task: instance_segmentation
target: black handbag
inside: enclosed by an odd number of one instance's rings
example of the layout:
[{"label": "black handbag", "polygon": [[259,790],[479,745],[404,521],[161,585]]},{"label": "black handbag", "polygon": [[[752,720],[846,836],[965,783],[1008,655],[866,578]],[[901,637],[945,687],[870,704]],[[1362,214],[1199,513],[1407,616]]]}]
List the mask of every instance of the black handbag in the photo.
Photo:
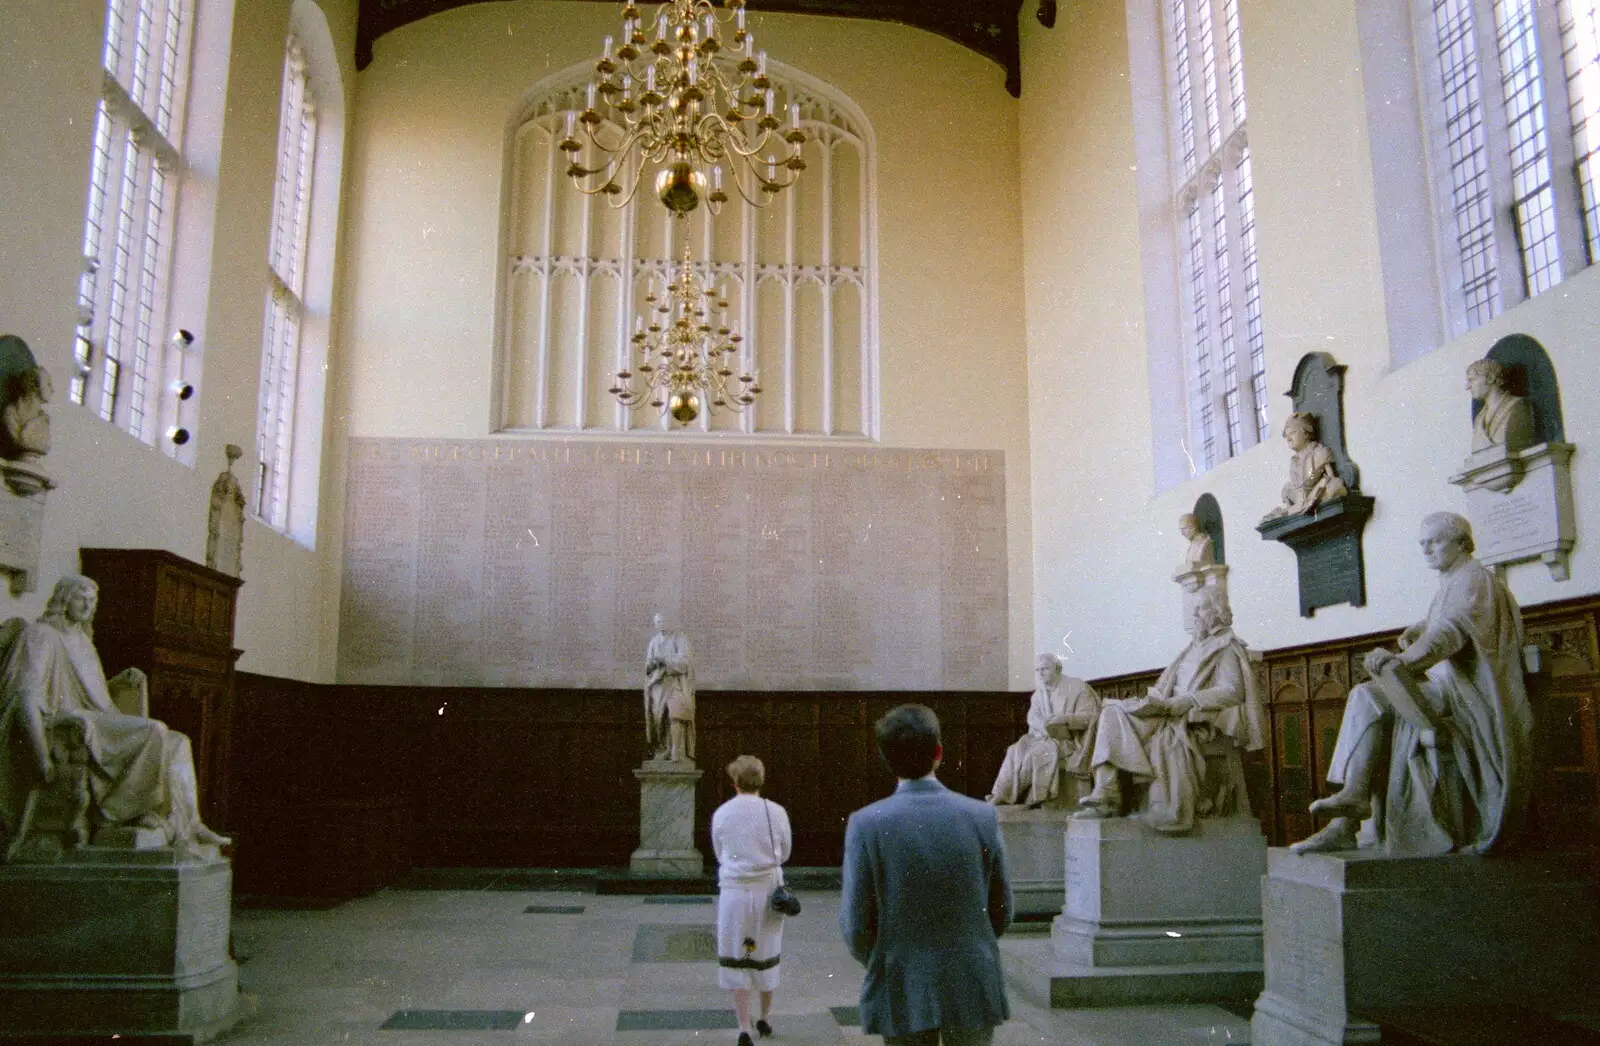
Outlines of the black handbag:
[{"label": "black handbag", "polygon": [[[770,905],[773,910],[785,916],[798,915],[802,909],[801,902],[782,880],[782,869],[780,863],[779,870],[780,882],[774,889],[770,898]],[[775,858],[777,853],[774,833],[767,804],[768,800],[763,799],[763,810],[766,817],[769,830],[769,839],[773,845],[773,851]]]}]

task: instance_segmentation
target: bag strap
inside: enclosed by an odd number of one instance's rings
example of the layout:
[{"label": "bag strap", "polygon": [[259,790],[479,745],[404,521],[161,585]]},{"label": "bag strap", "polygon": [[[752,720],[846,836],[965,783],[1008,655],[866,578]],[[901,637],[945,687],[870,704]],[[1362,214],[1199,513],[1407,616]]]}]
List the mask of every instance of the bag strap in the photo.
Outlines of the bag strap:
[{"label": "bag strap", "polygon": [[[775,860],[778,859],[774,830],[773,830],[768,803],[770,802],[762,797],[763,809],[769,831],[769,840],[771,841]],[[781,859],[777,866],[780,886],[784,883],[782,864]]]}]

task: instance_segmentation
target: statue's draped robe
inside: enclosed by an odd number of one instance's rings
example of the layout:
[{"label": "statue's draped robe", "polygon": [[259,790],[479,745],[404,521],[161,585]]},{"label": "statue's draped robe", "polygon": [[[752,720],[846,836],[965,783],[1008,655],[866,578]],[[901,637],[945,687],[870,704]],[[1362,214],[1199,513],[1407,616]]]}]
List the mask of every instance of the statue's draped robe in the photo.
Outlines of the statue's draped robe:
[{"label": "statue's draped robe", "polygon": [[657,752],[667,747],[671,721],[676,720],[683,724],[684,736],[689,752],[694,750],[695,687],[691,645],[687,636],[680,632],[659,632],[652,637],[647,648],[647,680],[644,692],[647,716],[646,731],[648,744],[652,752]]},{"label": "statue's draped robe", "polygon": [[1523,634],[1520,610],[1506,586],[1487,568],[1472,558],[1441,573],[1440,586],[1407,654],[1425,653],[1425,662],[1440,659],[1429,668],[1419,687],[1433,714],[1446,722],[1432,749],[1423,744],[1422,728],[1393,713],[1371,684],[1360,684],[1351,693],[1330,764],[1329,781],[1343,785],[1350,759],[1363,733],[1388,725],[1391,733],[1388,786],[1373,826],[1384,849],[1395,854],[1435,855],[1457,849],[1478,855],[1499,849],[1514,836],[1526,813],[1530,785],[1532,717],[1523,682],[1521,655]]},{"label": "statue's draped robe", "polygon": [[[1057,798],[1061,772],[1078,777],[1093,776],[1089,758],[1093,750],[1096,724],[1101,708],[1101,700],[1094,690],[1081,680],[1063,676],[1054,688],[1040,686],[1032,695],[1027,716],[1028,733],[1008,748],[990,798],[1000,804],[1042,803]],[[1089,716],[1089,727],[1066,738],[1051,738],[1046,731],[1047,725],[1060,722],[1067,716]]]},{"label": "statue's draped robe", "polygon": [[70,718],[82,724],[89,755],[90,792],[101,824],[123,824],[150,817],[160,820],[172,840],[190,837],[198,825],[195,775],[189,739],[156,720],[119,713],[110,696],[100,660],[87,633],[43,620],[16,627],[8,622],[5,637],[16,636],[0,653],[0,812],[8,832],[15,832],[29,792],[42,783],[28,739],[29,718],[47,726],[53,719]]},{"label": "statue's draped robe", "polygon": [[1105,702],[1091,759],[1095,766],[1110,764],[1130,774],[1136,782],[1149,784],[1147,801],[1139,816],[1149,825],[1163,832],[1182,833],[1192,828],[1198,810],[1206,763],[1199,744],[1219,735],[1248,750],[1259,750],[1263,744],[1262,712],[1256,691],[1255,676],[1246,647],[1227,629],[1208,637],[1191,642],[1149,690],[1149,696],[1165,700],[1189,696],[1197,706],[1184,717],[1135,715],[1147,703],[1141,698]]}]

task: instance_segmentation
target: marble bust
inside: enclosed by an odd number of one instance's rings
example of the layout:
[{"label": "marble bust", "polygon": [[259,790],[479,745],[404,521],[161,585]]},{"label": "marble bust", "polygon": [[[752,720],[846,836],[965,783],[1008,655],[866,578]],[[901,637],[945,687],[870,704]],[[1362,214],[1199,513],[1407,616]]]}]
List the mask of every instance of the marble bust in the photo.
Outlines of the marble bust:
[{"label": "marble bust", "polygon": [[1331,451],[1316,439],[1317,422],[1315,416],[1304,412],[1290,414],[1282,433],[1292,452],[1289,479],[1281,491],[1282,502],[1263,517],[1263,522],[1311,512],[1321,505],[1344,497],[1350,492],[1337,472]]},{"label": "marble bust", "polygon": [[[1377,845],[1389,855],[1434,855],[1457,851],[1479,855],[1500,850],[1514,838],[1525,813],[1532,774],[1532,716],[1524,687],[1521,657],[1523,634],[1519,607],[1503,580],[1475,559],[1471,524],[1458,514],[1440,512],[1422,521],[1420,544],[1427,566],[1439,572],[1439,587],[1424,619],[1401,633],[1398,652],[1379,648],[1368,653],[1363,664],[1371,679],[1351,690],[1329,765],[1328,780],[1337,790],[1311,804],[1312,812],[1333,816],[1324,828],[1290,848],[1298,852],[1356,850],[1358,824],[1370,818]],[[1372,786],[1380,767],[1387,769],[1386,794],[1375,799]]]},{"label": "marble bust", "polygon": [[1256,690],[1255,674],[1246,646],[1231,632],[1232,613],[1219,589],[1203,588],[1186,610],[1186,629],[1192,639],[1143,697],[1105,700],[1098,721],[1091,757],[1095,787],[1080,803],[1079,818],[1118,817],[1124,804],[1122,778],[1146,789],[1136,814],[1146,824],[1162,833],[1179,834],[1192,830],[1196,816],[1248,813],[1247,800],[1229,794],[1230,810],[1207,793],[1203,780],[1209,755],[1202,755],[1201,745],[1221,742],[1227,751],[1260,749],[1263,744],[1263,716]]},{"label": "marble bust", "polygon": [[[196,845],[215,846],[229,842],[201,823],[190,738],[143,714],[147,701],[145,676],[133,668],[108,681],[92,641],[92,623],[99,591],[90,578],[67,574],[57,584],[40,619],[31,623],[16,617],[0,625],[0,819],[8,840],[8,853],[15,853],[27,836],[36,812],[53,802],[40,798],[52,788],[78,789],[85,834],[115,827],[159,832],[163,842],[189,855]],[[56,733],[64,726],[80,739],[75,750],[66,750]],[[87,781],[67,779],[80,772]]]},{"label": "marble bust", "polygon": [[664,615],[657,612],[652,620],[656,630],[647,647],[646,684],[644,690],[647,744],[654,760],[693,763],[695,752],[695,689],[692,646],[686,634],[667,629]]},{"label": "marble bust", "polygon": [[1101,703],[1095,691],[1080,679],[1064,676],[1060,657],[1048,652],[1040,654],[1036,661],[1037,686],[1030,699],[1027,716],[1028,732],[1009,747],[988,799],[993,805],[1025,805],[1035,809],[1059,797],[1063,776],[1086,779],[1091,776],[1089,757],[1092,751]]},{"label": "marble bust", "polygon": [[51,448],[50,417],[42,406],[50,400],[54,390],[52,378],[46,368],[35,366],[10,375],[4,390],[4,405],[0,407],[0,434],[4,435],[0,448],[0,456],[14,460],[31,460],[47,455]]},{"label": "marble bust", "polygon": [[1534,443],[1534,428],[1531,408],[1524,398],[1512,394],[1507,388],[1507,374],[1505,366],[1496,360],[1487,358],[1476,361],[1467,367],[1466,378],[1467,388],[1473,399],[1481,401],[1483,405],[1474,419],[1471,448],[1473,453],[1499,447],[1504,454],[1517,453]]},{"label": "marble bust", "polygon": [[1190,512],[1179,516],[1178,526],[1180,534],[1187,542],[1184,560],[1177,573],[1180,575],[1193,572],[1203,567],[1216,565],[1215,553],[1211,537],[1200,527],[1197,517]]}]

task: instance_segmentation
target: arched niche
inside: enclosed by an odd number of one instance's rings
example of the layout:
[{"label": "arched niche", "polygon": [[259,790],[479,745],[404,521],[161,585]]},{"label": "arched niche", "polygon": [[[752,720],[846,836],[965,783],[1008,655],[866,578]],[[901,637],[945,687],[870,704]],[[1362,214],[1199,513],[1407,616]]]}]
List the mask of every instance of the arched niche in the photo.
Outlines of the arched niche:
[{"label": "arched niche", "polygon": [[1224,524],[1220,505],[1210,493],[1204,493],[1195,502],[1192,512],[1200,529],[1210,537],[1215,560],[1219,564],[1226,564],[1224,537]]},{"label": "arched niche", "polygon": [[[1485,356],[1506,367],[1508,391],[1527,400],[1534,418],[1534,444],[1565,442],[1564,427],[1557,376],[1548,355],[1537,340],[1525,334],[1515,334],[1499,339]],[[1474,399],[1471,403],[1472,416],[1475,420],[1483,405],[1483,401]]]}]

